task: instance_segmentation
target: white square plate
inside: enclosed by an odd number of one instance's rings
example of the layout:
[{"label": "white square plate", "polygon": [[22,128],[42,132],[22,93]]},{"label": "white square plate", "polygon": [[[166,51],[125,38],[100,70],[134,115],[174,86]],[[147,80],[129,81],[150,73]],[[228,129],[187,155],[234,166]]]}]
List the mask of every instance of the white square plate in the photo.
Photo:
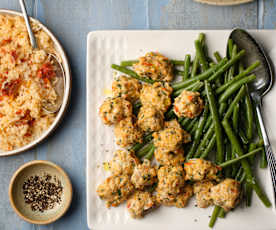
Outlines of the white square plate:
[{"label": "white square plate", "polygon": [[[116,208],[107,209],[104,202],[98,198],[95,191],[98,184],[102,182],[108,175],[101,166],[103,162],[112,158],[113,151],[117,148],[114,141],[114,136],[111,128],[103,125],[98,115],[98,109],[109,91],[113,77],[113,72],[110,66],[113,62],[119,64],[121,60],[135,59],[143,55],[148,51],[158,51],[163,54],[172,59],[184,59],[185,54],[189,53],[194,55],[194,41],[197,37],[200,31],[99,31],[89,33],[87,44],[87,212],[88,225],[90,229],[135,230],[152,230],[153,228],[161,230],[166,230],[170,228],[176,230],[190,229],[197,230],[208,229],[208,223],[213,208],[204,209],[196,208],[194,200],[190,201],[188,207],[181,209],[173,207],[162,207],[148,215],[144,219],[138,220],[131,219],[128,214],[124,204]],[[240,207],[233,212],[228,213],[225,219],[219,219],[215,225],[215,229],[231,230],[276,230],[276,216],[273,208],[266,208],[258,199],[254,193],[252,206],[250,208]],[[274,149],[276,149],[276,108],[275,104],[276,96],[275,86],[272,91],[265,97],[264,108],[266,123]],[[210,54],[217,50],[224,55],[228,36],[230,31],[201,31],[205,33]],[[276,31],[252,31],[252,34],[261,42],[275,64],[276,62],[276,42],[275,44]],[[263,170],[257,169],[257,175],[263,188],[273,203],[273,199],[271,182],[268,170]]]}]

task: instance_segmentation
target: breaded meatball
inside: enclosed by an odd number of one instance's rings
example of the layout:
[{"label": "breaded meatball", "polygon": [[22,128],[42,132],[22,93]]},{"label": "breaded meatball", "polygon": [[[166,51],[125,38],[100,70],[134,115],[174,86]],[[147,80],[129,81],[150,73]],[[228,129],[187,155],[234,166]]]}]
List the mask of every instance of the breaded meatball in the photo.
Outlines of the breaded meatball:
[{"label": "breaded meatball", "polygon": [[217,175],[218,171],[219,173],[220,168],[214,164],[212,162],[201,159],[190,159],[189,161],[184,164],[184,169],[186,173],[186,177],[185,178],[186,180],[199,181],[206,179],[213,180],[217,180],[219,179]]},{"label": "breaded meatball", "polygon": [[240,183],[237,181],[233,179],[228,178],[226,179],[215,186],[211,188],[211,197],[213,200],[215,205],[222,207],[226,212],[232,209],[239,203],[240,193]]},{"label": "breaded meatball", "polygon": [[132,144],[137,143],[142,143],[142,133],[138,127],[138,126],[134,118],[133,117],[129,117],[122,120],[117,124],[115,126],[114,132],[116,139],[117,146],[118,145],[122,147],[126,147]]},{"label": "breaded meatball", "polygon": [[164,121],[164,117],[163,113],[162,113],[154,107],[150,105],[145,105],[141,107],[141,108],[138,115],[138,125],[143,131],[148,132],[158,131],[162,129],[163,127]]},{"label": "breaded meatball", "polygon": [[193,187],[190,185],[188,184],[184,186],[182,190],[176,197],[175,201],[173,205],[177,207],[178,208],[182,208],[186,207],[187,204],[189,200],[193,195]]},{"label": "breaded meatball", "polygon": [[163,205],[166,206],[173,206],[175,203],[176,198],[177,194],[172,194],[167,191],[166,191],[163,189],[157,189],[156,192],[157,192],[156,195],[156,199],[158,203]]},{"label": "breaded meatball", "polygon": [[139,159],[132,153],[134,152],[129,152],[125,150],[119,150],[115,151],[112,159],[107,165],[112,174],[116,175],[121,174],[126,174],[130,175],[132,174],[135,167],[136,166],[139,164]]},{"label": "breaded meatball", "polygon": [[168,82],[172,81],[174,77],[173,74],[173,65],[169,60],[168,58],[156,52],[149,52],[143,57],[139,57],[139,62],[133,65],[134,70],[141,76],[150,78],[154,80],[162,81],[166,81]]},{"label": "breaded meatball", "polygon": [[98,194],[101,199],[106,200],[106,206],[108,207],[113,206],[113,207],[117,206],[127,199],[131,194],[134,190],[134,186],[131,184],[129,176],[125,175],[113,175],[109,177],[103,182],[103,183],[98,186],[97,191]]},{"label": "breaded meatball", "polygon": [[176,195],[180,193],[185,184],[185,173],[182,167],[180,166],[175,166],[168,165],[164,166],[161,166],[158,171],[158,185],[156,190],[157,192],[157,201],[162,204],[167,205],[172,205],[172,202],[174,202],[176,197]]},{"label": "breaded meatball", "polygon": [[165,166],[161,166],[158,170],[157,177],[158,175],[158,189],[164,189],[173,194],[178,194],[181,190],[181,189],[185,184],[185,173],[182,166],[175,166],[167,165]]},{"label": "breaded meatball", "polygon": [[140,91],[142,87],[141,83],[137,80],[126,76],[120,76],[112,82],[112,93],[113,97],[121,97],[131,102],[134,102],[138,100],[140,96]]},{"label": "breaded meatball", "polygon": [[165,128],[171,128],[178,129],[182,129],[183,141],[184,144],[189,143],[191,140],[191,135],[187,132],[181,128],[180,124],[175,120],[172,120],[165,123]]},{"label": "breaded meatball", "polygon": [[181,148],[173,152],[167,150],[163,148],[156,148],[154,154],[156,161],[161,165],[171,165],[175,166],[180,165],[183,163],[184,163],[185,159],[184,154],[184,150]]},{"label": "breaded meatball", "polygon": [[127,201],[127,208],[132,218],[141,218],[151,210],[156,207],[156,205],[155,198],[150,194],[152,193],[141,191],[136,191]]},{"label": "breaded meatball", "polygon": [[165,122],[165,124],[164,129],[158,132],[153,133],[154,143],[155,147],[160,148],[166,149],[169,153],[169,151],[173,152],[181,148],[182,144],[185,143],[189,142],[191,140],[191,136],[185,131],[181,128],[179,124],[176,120],[171,120],[173,121]]},{"label": "breaded meatball", "polygon": [[131,181],[134,186],[138,189],[142,189],[146,186],[148,186],[153,185],[156,181],[157,183],[157,173],[155,168],[153,167],[151,167],[151,163],[149,160],[145,159],[143,163],[136,166],[131,177]]},{"label": "breaded meatball", "polygon": [[211,197],[211,189],[214,185],[215,184],[211,181],[206,180],[204,181],[199,181],[194,184],[193,189],[194,192],[196,196],[197,206],[201,208],[206,208],[214,203]]},{"label": "breaded meatball", "polygon": [[140,98],[142,105],[150,106],[154,106],[155,108],[163,113],[167,111],[167,110],[171,104],[171,100],[170,96],[172,92],[172,88],[170,87],[168,83],[165,83],[157,82],[151,85],[149,84],[143,84],[142,90],[141,91]]},{"label": "breaded meatball", "polygon": [[174,106],[174,110],[175,114],[179,117],[182,117],[193,118],[199,115],[202,111],[204,107],[203,102],[203,101],[200,97],[200,93],[196,92],[189,91],[183,90],[181,94],[176,98],[175,97]]},{"label": "breaded meatball", "polygon": [[132,115],[132,104],[128,101],[122,98],[118,97],[116,98],[107,98],[100,107],[99,114],[104,124],[109,125],[116,124],[123,119]]}]

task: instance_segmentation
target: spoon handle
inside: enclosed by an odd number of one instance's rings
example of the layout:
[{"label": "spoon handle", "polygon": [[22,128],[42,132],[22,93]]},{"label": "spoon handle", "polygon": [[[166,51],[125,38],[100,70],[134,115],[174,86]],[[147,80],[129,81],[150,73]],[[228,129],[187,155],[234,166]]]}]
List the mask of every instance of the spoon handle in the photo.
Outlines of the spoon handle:
[{"label": "spoon handle", "polygon": [[31,27],[28,15],[26,9],[25,3],[24,0],[19,0],[19,1],[23,15],[26,25],[30,40],[32,47],[33,49],[38,48],[36,40]]},{"label": "spoon handle", "polygon": [[261,109],[261,105],[260,103],[256,105],[256,109],[258,118],[259,121],[262,134],[264,143],[264,146],[268,163],[271,175],[272,183],[273,184],[274,200],[276,197],[276,162],[275,157],[272,151],[272,150],[268,137],[267,133],[262,116]]}]

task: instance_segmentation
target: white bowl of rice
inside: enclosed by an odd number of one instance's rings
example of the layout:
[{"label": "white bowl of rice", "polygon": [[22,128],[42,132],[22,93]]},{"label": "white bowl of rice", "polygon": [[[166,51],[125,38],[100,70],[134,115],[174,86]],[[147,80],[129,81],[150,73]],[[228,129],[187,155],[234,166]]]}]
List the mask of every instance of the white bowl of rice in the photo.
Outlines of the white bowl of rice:
[{"label": "white bowl of rice", "polygon": [[[38,49],[33,50],[30,44],[28,34],[21,13],[14,11],[0,9],[0,156],[6,156],[20,153],[33,147],[43,140],[55,129],[62,119],[68,105],[71,91],[71,75],[69,63],[65,53],[60,43],[48,29],[38,21],[34,19],[31,20],[33,29],[38,45]],[[46,112],[43,106],[43,102],[48,101],[52,103],[56,102],[58,96],[53,86],[55,75],[53,68],[48,58],[49,52],[58,57],[59,61],[62,63],[65,74],[65,85],[64,89],[63,102],[58,112],[54,114],[50,114]]]}]

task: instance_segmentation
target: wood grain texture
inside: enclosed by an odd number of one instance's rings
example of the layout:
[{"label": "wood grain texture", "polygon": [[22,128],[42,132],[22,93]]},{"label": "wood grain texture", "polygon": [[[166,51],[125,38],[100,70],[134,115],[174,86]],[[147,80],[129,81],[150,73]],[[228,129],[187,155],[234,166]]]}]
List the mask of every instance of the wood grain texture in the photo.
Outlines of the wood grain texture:
[{"label": "wood grain texture", "polygon": [[222,7],[206,5],[195,2],[192,0],[188,0],[184,1],[180,0],[151,0],[150,3],[150,24],[152,28],[156,29],[160,28],[173,29],[229,29],[234,27],[251,28],[257,28],[257,1],[250,3],[242,5],[236,6],[230,6]]},{"label": "wood grain texture", "polygon": [[[86,216],[86,178],[85,174],[86,162],[85,154],[86,150],[86,114],[86,92],[86,36],[89,31],[113,29],[224,29],[239,26],[245,28],[276,28],[276,0],[260,0],[239,6],[225,7],[209,6],[197,3],[192,0],[73,0],[26,0],[29,12],[32,16],[36,17],[50,28],[62,43],[69,57],[72,69],[73,85],[71,105],[63,122],[53,135],[36,148],[23,154],[0,159],[0,230],[66,230],[87,229]],[[53,224],[46,226],[35,226],[20,220],[12,210],[8,198],[8,189],[9,181],[14,171],[22,164],[35,159],[49,160],[58,164],[66,170],[71,178],[74,189],[74,193],[72,205],[68,213],[60,220]],[[19,10],[18,0],[0,0],[0,8]]]},{"label": "wood grain texture", "polygon": [[276,29],[276,1],[274,0],[265,0],[263,1],[259,1],[258,7],[259,17],[258,16],[259,27],[257,28],[264,29]]}]

